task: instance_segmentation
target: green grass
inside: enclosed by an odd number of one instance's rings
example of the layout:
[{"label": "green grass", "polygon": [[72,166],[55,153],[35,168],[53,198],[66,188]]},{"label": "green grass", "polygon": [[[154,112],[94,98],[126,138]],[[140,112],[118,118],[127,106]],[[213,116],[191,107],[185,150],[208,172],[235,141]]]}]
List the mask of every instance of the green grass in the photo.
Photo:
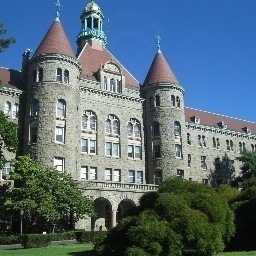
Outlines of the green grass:
[{"label": "green grass", "polygon": [[[72,244],[68,245],[59,245],[40,248],[26,249],[14,249],[4,250],[0,251],[0,255],[3,256],[7,255],[18,256],[54,256],[60,255],[61,256],[94,256],[92,250],[93,247],[92,244]],[[221,253],[216,256],[256,256],[256,251],[252,251],[250,252],[233,252]]]},{"label": "green grass", "polygon": [[14,249],[4,250],[0,251],[0,255],[3,256],[7,255],[18,256],[22,255],[27,256],[58,256],[56,255],[65,256],[93,256],[92,251],[92,247],[94,247],[90,244],[71,244],[69,245],[59,245],[40,248],[22,249]]}]

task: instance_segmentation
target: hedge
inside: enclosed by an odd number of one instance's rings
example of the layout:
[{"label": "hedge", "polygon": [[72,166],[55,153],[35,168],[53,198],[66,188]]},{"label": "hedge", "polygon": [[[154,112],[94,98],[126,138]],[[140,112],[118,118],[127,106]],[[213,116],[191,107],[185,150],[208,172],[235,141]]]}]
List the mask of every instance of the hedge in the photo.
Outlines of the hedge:
[{"label": "hedge", "polygon": [[20,244],[21,242],[21,236],[19,235],[0,235],[0,245],[5,245]]},{"label": "hedge", "polygon": [[21,244],[24,248],[34,248],[45,247],[51,244],[52,238],[51,234],[28,234],[26,235],[22,235]]},{"label": "hedge", "polygon": [[75,234],[76,234],[76,238],[77,242],[82,243],[94,243],[99,239],[100,239],[105,236],[108,232],[106,231],[76,231]]}]

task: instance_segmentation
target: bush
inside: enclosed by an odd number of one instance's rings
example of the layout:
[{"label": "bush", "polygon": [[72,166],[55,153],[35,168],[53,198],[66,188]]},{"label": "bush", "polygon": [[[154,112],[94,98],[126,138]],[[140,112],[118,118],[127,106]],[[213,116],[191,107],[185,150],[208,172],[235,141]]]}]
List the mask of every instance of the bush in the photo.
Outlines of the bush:
[{"label": "bush", "polygon": [[0,245],[4,245],[19,244],[21,243],[21,236],[19,235],[0,235]]},{"label": "bush", "polygon": [[97,241],[102,239],[107,233],[107,231],[76,231],[75,233],[77,242],[82,243],[95,243]]},{"label": "bush", "polygon": [[34,248],[45,247],[51,244],[52,238],[51,234],[26,234],[28,235],[23,235],[21,241],[21,245],[25,248]]},{"label": "bush", "polygon": [[59,241],[68,240],[72,240],[76,239],[76,236],[75,231],[69,231],[71,232],[55,233],[50,234],[51,236],[52,241]]}]

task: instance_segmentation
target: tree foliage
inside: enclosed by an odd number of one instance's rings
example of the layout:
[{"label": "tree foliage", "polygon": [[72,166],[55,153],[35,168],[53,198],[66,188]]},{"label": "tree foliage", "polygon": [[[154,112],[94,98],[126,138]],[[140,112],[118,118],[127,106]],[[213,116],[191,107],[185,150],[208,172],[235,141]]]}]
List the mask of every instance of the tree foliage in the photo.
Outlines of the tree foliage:
[{"label": "tree foliage", "polygon": [[3,111],[0,111],[0,169],[2,169],[4,165],[6,160],[3,151],[3,147],[5,147],[8,151],[12,152],[16,152],[18,148],[18,143],[17,128],[17,124],[14,123],[8,120],[8,118],[4,115]]},{"label": "tree foliage", "polygon": [[16,186],[5,195],[5,202],[3,206],[2,213],[5,217],[7,219],[11,220],[20,210],[24,210],[24,219],[27,228],[31,232],[53,231],[55,228],[62,229],[67,228],[64,223],[69,223],[69,228],[71,228],[74,223],[86,215],[93,215],[93,203],[91,199],[83,195],[77,184],[69,174],[59,172],[55,169],[51,168],[46,168],[39,166],[30,156],[20,156],[15,161],[15,170],[12,174],[12,179],[14,179]]},{"label": "tree foliage", "polygon": [[102,256],[118,255],[137,256],[149,255],[160,256],[208,256],[213,255],[224,249],[224,242],[228,241],[234,233],[234,215],[228,204],[227,200],[213,189],[206,185],[177,178],[164,181],[160,186],[157,192],[146,193],[140,200],[140,204],[137,215],[124,219],[110,232],[106,238],[95,246],[95,254]]},{"label": "tree foliage", "polygon": [[8,30],[3,28],[3,23],[0,23],[0,53],[2,52],[12,44],[16,42],[16,39],[13,37],[8,37],[6,38],[5,36],[7,32],[7,31]]}]

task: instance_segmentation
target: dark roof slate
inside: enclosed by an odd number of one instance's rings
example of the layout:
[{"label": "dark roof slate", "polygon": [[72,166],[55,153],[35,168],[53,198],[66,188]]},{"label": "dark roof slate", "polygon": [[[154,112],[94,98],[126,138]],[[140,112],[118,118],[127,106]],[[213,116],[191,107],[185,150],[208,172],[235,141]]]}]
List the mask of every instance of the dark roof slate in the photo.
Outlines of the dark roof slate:
[{"label": "dark roof slate", "polygon": [[0,80],[2,81],[2,85],[7,88],[21,90],[23,89],[23,84],[21,80],[21,73],[20,71],[1,67],[0,70]]}]

